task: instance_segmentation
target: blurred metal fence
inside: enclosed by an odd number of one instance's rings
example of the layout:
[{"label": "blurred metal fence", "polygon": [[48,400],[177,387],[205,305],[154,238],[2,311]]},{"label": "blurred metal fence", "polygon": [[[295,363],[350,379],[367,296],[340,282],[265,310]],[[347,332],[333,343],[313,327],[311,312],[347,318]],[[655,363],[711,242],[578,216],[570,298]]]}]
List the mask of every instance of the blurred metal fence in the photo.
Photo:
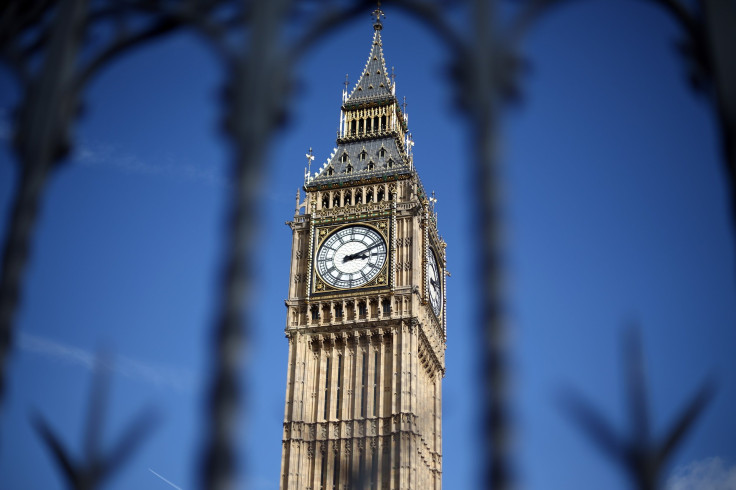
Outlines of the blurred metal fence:
[{"label": "blurred metal fence", "polygon": [[[8,0],[0,11],[0,57],[20,82],[22,93],[14,114],[13,143],[20,171],[4,241],[0,285],[0,404],[4,398],[7,358],[13,346],[14,325],[39,210],[49,174],[60,169],[74,142],[70,135],[75,125],[90,81],[117,57],[152,40],[183,29],[196,31],[217,55],[227,71],[223,116],[225,132],[233,148],[232,181],[227,207],[226,250],[222,258],[219,304],[212,334],[207,433],[202,450],[201,487],[211,489],[232,488],[238,480],[234,465],[236,446],[233,429],[247,405],[248,397],[239,391],[243,345],[249,341],[251,296],[260,186],[268,146],[287,113],[294,64],[318,39],[348,20],[373,9],[373,1],[328,1],[132,0]],[[498,115],[508,101],[518,96],[516,88],[522,38],[540,17],[566,0],[519,0],[517,15],[507,22],[499,22],[494,1],[395,0],[390,3],[420,20],[449,47],[451,75],[456,101],[469,122],[475,155],[470,173],[479,201],[474,208],[483,237],[477,249],[479,298],[478,323],[480,344],[479,379],[484,395],[483,455],[478,464],[486,488],[507,489],[515,487],[510,454],[508,347],[502,292],[503,258],[497,152]],[[731,186],[732,217],[736,226],[736,45],[736,4],[730,0],[701,0],[690,10],[682,0],[647,0],[674,17],[683,30],[682,52],[694,87],[706,95],[721,126],[724,167]],[[622,444],[592,410],[578,398],[569,396],[566,403],[573,415],[613,457],[622,460],[639,488],[657,488],[664,462],[708,400],[711,388],[704,387],[692,400],[662,447],[650,447],[646,437]],[[150,426],[146,417],[139,419],[108,458],[101,458],[93,435],[89,438],[86,459],[76,467],[63,445],[39,417],[34,420],[40,434],[57,459],[72,488],[97,489],[121,463]],[[631,376],[633,423],[646,426],[643,377]],[[91,435],[101,423],[105,396],[94,391],[88,423]],[[462,32],[448,21],[447,9],[463,8],[471,28]],[[292,44],[285,44],[283,32],[299,24],[301,34]],[[106,39],[91,41],[87,35],[92,29],[107,33]],[[639,366],[640,354],[630,355],[631,366]]]}]

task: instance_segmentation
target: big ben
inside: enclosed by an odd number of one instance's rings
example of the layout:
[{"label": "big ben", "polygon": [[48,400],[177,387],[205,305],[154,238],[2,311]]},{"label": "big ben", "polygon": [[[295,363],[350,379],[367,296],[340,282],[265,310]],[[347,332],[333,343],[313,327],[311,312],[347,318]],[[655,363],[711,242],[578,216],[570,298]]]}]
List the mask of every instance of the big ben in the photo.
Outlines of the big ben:
[{"label": "big ben", "polygon": [[298,192],[295,216],[289,223],[293,234],[286,328],[289,350],[280,485],[282,489],[440,489],[442,480],[442,381],[445,371],[446,325],[446,245],[439,234],[432,200],[424,189],[412,156],[412,143],[405,114],[395,93],[395,84],[386,71],[381,38],[382,12],[377,8],[369,57],[352,91],[344,90],[336,148],[315,173],[310,168],[305,174],[303,202]]}]

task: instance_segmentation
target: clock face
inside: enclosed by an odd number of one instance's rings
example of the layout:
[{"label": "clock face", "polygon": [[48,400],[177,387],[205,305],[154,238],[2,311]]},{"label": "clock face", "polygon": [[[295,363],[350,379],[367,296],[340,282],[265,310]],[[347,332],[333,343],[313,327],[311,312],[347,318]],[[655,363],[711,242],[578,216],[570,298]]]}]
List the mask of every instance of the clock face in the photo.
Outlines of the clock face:
[{"label": "clock face", "polygon": [[382,236],[375,230],[366,226],[348,226],[335,232],[328,237],[320,247],[316,257],[316,265],[319,276],[329,285],[339,288],[352,288],[364,285],[377,276],[384,266],[387,256],[387,250],[386,243]]},{"label": "clock face", "polygon": [[427,288],[430,304],[435,315],[439,316],[442,306],[442,285],[440,277],[440,271],[438,267],[435,255],[430,248],[428,251],[427,276]]}]

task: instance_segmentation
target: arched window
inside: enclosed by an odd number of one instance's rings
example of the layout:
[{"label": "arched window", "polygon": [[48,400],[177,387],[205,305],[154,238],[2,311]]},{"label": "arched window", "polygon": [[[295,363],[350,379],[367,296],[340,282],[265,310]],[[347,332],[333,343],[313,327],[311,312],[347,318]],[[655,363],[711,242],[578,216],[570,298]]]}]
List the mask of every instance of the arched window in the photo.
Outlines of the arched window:
[{"label": "arched window", "polygon": [[385,148],[383,146],[379,151],[379,155],[382,159],[385,156],[386,152]]},{"label": "arched window", "polygon": [[386,129],[386,116],[384,115],[385,116],[381,116],[381,131],[385,131]]},{"label": "arched window", "polygon": [[329,167],[327,173],[328,176],[332,176],[334,173],[334,171],[333,167]]},{"label": "arched window", "polygon": [[367,156],[367,152],[364,150],[362,150],[360,154],[360,160],[364,162]]},{"label": "arched window", "polygon": [[374,202],[373,201],[373,192],[372,190],[368,190],[366,194],[366,203]]},{"label": "arched window", "polygon": [[363,200],[362,193],[361,189],[356,192],[355,199],[355,203],[358,204],[362,204]]},{"label": "arched window", "polygon": [[[351,136],[355,136],[356,134],[356,121],[354,120],[352,120],[350,124],[350,132]],[[346,155],[345,156],[346,158]]]},{"label": "arched window", "polygon": [[333,207],[339,207],[340,205],[340,198],[339,193],[336,193],[334,197],[333,198]]},{"label": "arched window", "polygon": [[322,207],[324,208],[328,208],[329,206],[329,197],[326,193],[323,197],[322,202]]},{"label": "arched window", "polygon": [[384,192],[383,188],[379,188],[377,195],[377,201],[380,202],[384,200]]},{"label": "arched window", "polygon": [[341,161],[344,163],[348,162],[348,155],[347,153],[343,153],[341,157]]},{"label": "arched window", "polygon": [[351,196],[349,192],[346,192],[344,198],[343,205],[347,206],[350,205],[351,205]]},{"label": "arched window", "polygon": [[374,170],[375,166],[375,165],[372,161],[368,164],[367,168],[369,171]]}]

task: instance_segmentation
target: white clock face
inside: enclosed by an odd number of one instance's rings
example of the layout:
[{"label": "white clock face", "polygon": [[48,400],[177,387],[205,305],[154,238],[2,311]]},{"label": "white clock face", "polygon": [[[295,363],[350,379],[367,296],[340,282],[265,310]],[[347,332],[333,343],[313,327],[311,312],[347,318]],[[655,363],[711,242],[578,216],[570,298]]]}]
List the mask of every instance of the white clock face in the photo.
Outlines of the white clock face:
[{"label": "white clock face", "polygon": [[435,315],[439,316],[442,306],[442,283],[441,283],[439,270],[435,256],[431,249],[428,250],[427,277],[427,288],[430,304]]},{"label": "white clock face", "polygon": [[382,236],[375,230],[366,226],[348,226],[337,231],[328,237],[319,248],[316,259],[317,273],[326,283],[336,288],[352,288],[364,285],[377,276],[384,266],[387,256],[387,250],[386,243]]}]

